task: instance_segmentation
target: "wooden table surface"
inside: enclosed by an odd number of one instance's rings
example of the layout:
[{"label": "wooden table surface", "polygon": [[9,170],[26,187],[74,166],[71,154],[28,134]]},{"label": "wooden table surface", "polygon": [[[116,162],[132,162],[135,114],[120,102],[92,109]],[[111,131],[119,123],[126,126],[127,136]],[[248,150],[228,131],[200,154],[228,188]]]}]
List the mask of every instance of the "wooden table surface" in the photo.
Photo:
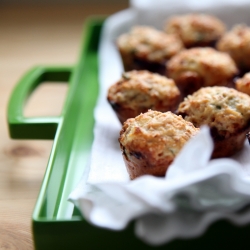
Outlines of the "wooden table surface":
[{"label": "wooden table surface", "polygon": [[[126,4],[118,2],[114,5],[95,5],[87,4],[51,6],[46,5],[34,6],[0,5],[0,127],[0,249],[13,249],[26,250],[33,249],[33,244],[31,228],[31,217],[46,167],[53,141],[23,140],[13,140],[9,137],[6,117],[7,103],[13,88],[23,74],[32,67],[36,65],[69,65],[77,62],[81,41],[84,20],[90,15],[109,15],[120,10],[127,8]],[[25,115],[29,116],[36,115],[59,115],[67,89],[66,85],[55,86],[46,84],[35,92],[25,107]]]}]

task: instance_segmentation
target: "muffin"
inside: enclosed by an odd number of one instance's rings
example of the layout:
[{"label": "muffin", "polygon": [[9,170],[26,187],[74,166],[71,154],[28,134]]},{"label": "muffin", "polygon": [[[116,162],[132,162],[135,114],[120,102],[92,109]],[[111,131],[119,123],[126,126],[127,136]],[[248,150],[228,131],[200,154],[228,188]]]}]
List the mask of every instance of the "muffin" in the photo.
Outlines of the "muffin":
[{"label": "muffin", "polygon": [[195,128],[192,123],[186,121],[180,116],[176,115],[171,112],[165,112],[165,113],[149,110],[149,111],[134,118],[128,119],[123,125],[119,139],[121,151],[123,152],[123,158],[128,172],[131,179],[134,179],[140,176],[145,175],[164,176],[168,168],[185,144],[190,138],[199,132],[199,129]]},{"label": "muffin", "polygon": [[242,75],[248,71],[250,71],[250,27],[247,26],[243,24],[232,27],[232,30],[223,35],[222,37],[219,41],[217,45],[217,49],[221,51],[229,53],[236,63],[238,67],[241,71]]},{"label": "muffin", "polygon": [[117,46],[119,50],[123,63],[125,71],[129,71],[134,69],[139,70],[145,69],[156,73],[165,74],[165,65],[166,61],[178,52],[183,49],[183,45],[180,39],[176,35],[172,34],[167,34],[163,31],[156,30],[155,28],[148,26],[133,26],[129,33],[123,34],[117,38]]},{"label": "muffin", "polygon": [[238,78],[236,81],[236,89],[239,91],[247,94],[250,95],[250,72],[248,73],[246,73],[242,78]]},{"label": "muffin", "polygon": [[238,70],[235,63],[232,59],[227,53],[219,52],[212,48],[208,47],[202,48],[194,48],[187,50],[182,51],[170,59],[167,65],[167,77],[174,79],[183,96],[184,97],[198,90],[199,88],[209,86],[229,86],[233,84],[234,77],[238,74]]},{"label": "muffin", "polygon": [[232,88],[223,87],[219,86],[220,87],[210,87],[202,88],[188,97],[182,102],[181,102],[177,111],[177,114],[181,115],[185,120],[193,123],[195,127],[199,127],[203,125],[207,125],[211,128],[211,133],[214,143],[214,150],[211,158],[227,157],[232,155],[241,149],[242,149],[247,132],[250,126],[250,96],[240,92]]},{"label": "muffin", "polygon": [[223,22],[214,16],[206,14],[200,14],[191,14],[177,15],[170,18],[166,21],[164,29],[168,34],[178,34],[186,48],[206,46],[210,46],[214,47],[216,42],[225,32],[226,28]]},{"label": "muffin", "polygon": [[173,80],[161,75],[144,70],[138,71],[134,70],[132,71],[123,73],[122,78],[116,83],[109,88],[107,98],[108,101],[117,115],[121,123],[125,122],[129,118],[133,118],[142,113],[146,112],[150,109],[164,112],[167,111],[176,111],[177,108],[180,101],[180,93]]}]

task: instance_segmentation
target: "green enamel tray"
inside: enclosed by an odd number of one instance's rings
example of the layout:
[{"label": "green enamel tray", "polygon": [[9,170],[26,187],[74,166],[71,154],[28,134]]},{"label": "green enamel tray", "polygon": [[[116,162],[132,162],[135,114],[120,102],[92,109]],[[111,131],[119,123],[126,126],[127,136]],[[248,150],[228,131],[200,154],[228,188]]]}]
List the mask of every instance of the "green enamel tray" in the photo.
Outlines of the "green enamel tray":
[{"label": "green enamel tray", "polygon": [[[102,18],[91,18],[84,24],[84,35],[82,48],[78,63],[73,67],[36,67],[31,70],[22,78],[13,91],[8,105],[8,120],[10,136],[16,139],[49,139],[54,140],[53,146],[41,188],[34,211],[32,219],[34,246],[36,250],[65,249],[107,249],[111,250],[126,249],[167,249],[171,250],[184,249],[217,249],[221,248],[234,249],[250,249],[248,241],[250,234],[250,226],[237,227],[225,221],[219,221],[210,226],[208,230],[199,237],[194,239],[177,239],[165,245],[154,247],[147,245],[134,236],[133,222],[124,230],[118,232],[95,227],[86,222],[77,209],[67,200],[68,196],[78,183],[88,160],[92,142],[94,121],[93,112],[98,94],[98,46],[103,22]],[[23,116],[23,108],[27,99],[35,88],[46,81],[65,81],[69,83],[69,91],[61,115],[57,117],[27,118]]]}]

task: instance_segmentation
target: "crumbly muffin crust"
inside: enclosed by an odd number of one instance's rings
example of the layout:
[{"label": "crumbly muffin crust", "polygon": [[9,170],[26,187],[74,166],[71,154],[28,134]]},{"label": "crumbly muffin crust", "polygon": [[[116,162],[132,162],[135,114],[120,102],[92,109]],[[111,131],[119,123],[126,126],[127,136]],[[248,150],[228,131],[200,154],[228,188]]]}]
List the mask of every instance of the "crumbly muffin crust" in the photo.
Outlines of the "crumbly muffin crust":
[{"label": "crumbly muffin crust", "polygon": [[166,21],[164,29],[167,33],[174,34],[178,34],[184,44],[187,48],[195,46],[206,46],[213,45],[219,39],[226,29],[225,24],[221,20],[214,16],[206,14],[200,13],[192,13],[190,14],[178,15],[171,17]]},{"label": "crumbly muffin crust", "polygon": [[117,45],[121,53],[127,56],[129,58],[126,60],[131,60],[131,56],[139,58],[148,61],[152,62],[163,63],[174,55],[178,52],[183,49],[183,45],[180,39],[176,35],[172,34],[167,34],[164,32],[156,29],[150,26],[134,26],[129,33],[123,34],[117,38]]},{"label": "crumbly muffin crust", "polygon": [[122,123],[129,118],[131,118],[136,116],[151,109],[165,112],[166,111],[175,111],[179,103],[180,99],[180,93],[178,89],[175,84],[174,80],[168,78],[145,70],[137,71],[136,70],[132,71],[123,73],[122,78],[116,83],[109,88],[107,98],[109,102],[118,115]]},{"label": "crumbly muffin crust", "polygon": [[123,157],[125,162],[131,179],[133,179],[141,175],[150,174],[158,176],[164,176],[167,169],[187,141],[193,136],[198,133],[199,129],[195,128],[192,123],[186,121],[180,116],[175,115],[171,112],[166,112],[164,113],[151,110],[134,118],[128,119],[124,124],[121,131],[119,140],[121,149],[123,153]]},{"label": "crumbly muffin crust", "polygon": [[221,51],[229,53],[230,55],[234,60],[238,66],[243,72],[248,71],[250,70],[250,27],[247,26],[243,24],[239,25],[237,25],[233,27],[230,31],[224,34],[217,44],[217,49]]},{"label": "crumbly muffin crust", "polygon": [[227,54],[208,47],[202,48],[194,48],[186,50],[180,52],[169,60],[167,66],[167,73],[168,77],[174,79],[177,85],[184,93],[184,95],[190,94],[197,90],[201,87],[212,86],[225,86],[229,84],[238,72],[238,70],[234,62],[231,57]]},{"label": "crumbly muffin crust", "polygon": [[235,85],[237,90],[239,91],[247,94],[250,95],[250,72],[248,73],[246,73],[242,78],[238,78],[236,81]]},{"label": "crumbly muffin crust", "polygon": [[177,113],[183,115],[184,119],[194,124],[194,126],[199,127],[204,124],[208,125],[212,128],[216,128],[219,135],[225,138],[229,137],[231,135],[236,133],[244,128],[249,125],[250,117],[250,98],[249,96],[234,89],[225,87],[205,87],[207,88],[202,88],[193,94],[185,98],[185,99],[179,106]]}]

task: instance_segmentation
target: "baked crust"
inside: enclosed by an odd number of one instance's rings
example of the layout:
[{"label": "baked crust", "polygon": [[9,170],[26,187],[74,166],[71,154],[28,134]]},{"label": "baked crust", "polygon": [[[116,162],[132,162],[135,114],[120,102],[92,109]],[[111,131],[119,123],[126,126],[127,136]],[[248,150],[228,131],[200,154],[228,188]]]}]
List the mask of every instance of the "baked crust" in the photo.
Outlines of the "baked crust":
[{"label": "baked crust", "polygon": [[176,111],[177,108],[180,101],[180,93],[173,80],[155,73],[150,72],[145,70],[139,71],[134,70],[129,72],[123,73],[122,78],[118,82],[114,84],[109,88],[107,98],[113,109],[116,113],[121,123],[125,122],[129,118],[133,118],[142,113],[146,112],[150,109],[156,110],[164,112],[169,111]]},{"label": "baked crust", "polygon": [[250,72],[248,73],[246,73],[242,78],[238,78],[236,81],[235,85],[237,90],[239,91],[247,94],[250,95]]},{"label": "baked crust", "polygon": [[187,49],[188,48],[198,46],[214,46],[216,42],[224,33],[226,29],[225,24],[221,20],[214,16],[201,13],[199,14],[193,13],[189,14],[181,15],[176,15],[171,17],[166,21],[164,29],[167,33],[172,34],[178,34]]},{"label": "baked crust", "polygon": [[250,98],[249,96],[234,89],[225,87],[207,87],[201,89],[185,98],[183,102],[181,102],[177,111],[177,114],[182,115],[185,120],[193,123],[197,127],[204,125],[208,125],[211,129],[211,133],[215,146],[213,153],[213,157],[223,157],[230,156],[238,151],[242,148],[246,137],[246,133],[249,128],[250,122]]},{"label": "baked crust", "polygon": [[194,48],[187,50],[182,51],[177,54],[168,61],[167,68],[167,73],[168,77],[174,79],[183,96],[184,97],[192,93],[202,87],[211,86],[227,86],[232,84],[234,77],[238,74],[238,70],[235,63],[229,55],[225,53],[217,51],[215,49],[207,47],[202,48]]},{"label": "baked crust", "polygon": [[249,47],[250,41],[250,27],[247,26],[243,24],[239,25],[235,25],[231,30],[224,34],[218,42],[216,46],[218,50],[228,53],[233,59],[242,73],[243,74],[248,71],[250,71],[250,45]]},{"label": "baked crust", "polygon": [[127,168],[127,170],[131,179],[135,179],[137,177],[148,174],[156,176],[164,176],[169,166],[187,141],[193,136],[198,133],[199,129],[195,128],[192,123],[186,121],[180,116],[175,115],[171,112],[165,112],[165,113],[149,110],[149,111],[134,118],[129,119],[124,123],[121,131],[119,140],[121,149],[123,153],[123,158]]},{"label": "baked crust", "polygon": [[129,71],[135,69],[146,69],[155,72],[163,74],[165,73],[165,66],[166,61],[178,52],[183,49],[183,45],[179,37],[173,34],[167,34],[150,26],[134,26],[128,33],[120,35],[117,39],[117,46],[119,50],[123,63],[125,71]]}]

